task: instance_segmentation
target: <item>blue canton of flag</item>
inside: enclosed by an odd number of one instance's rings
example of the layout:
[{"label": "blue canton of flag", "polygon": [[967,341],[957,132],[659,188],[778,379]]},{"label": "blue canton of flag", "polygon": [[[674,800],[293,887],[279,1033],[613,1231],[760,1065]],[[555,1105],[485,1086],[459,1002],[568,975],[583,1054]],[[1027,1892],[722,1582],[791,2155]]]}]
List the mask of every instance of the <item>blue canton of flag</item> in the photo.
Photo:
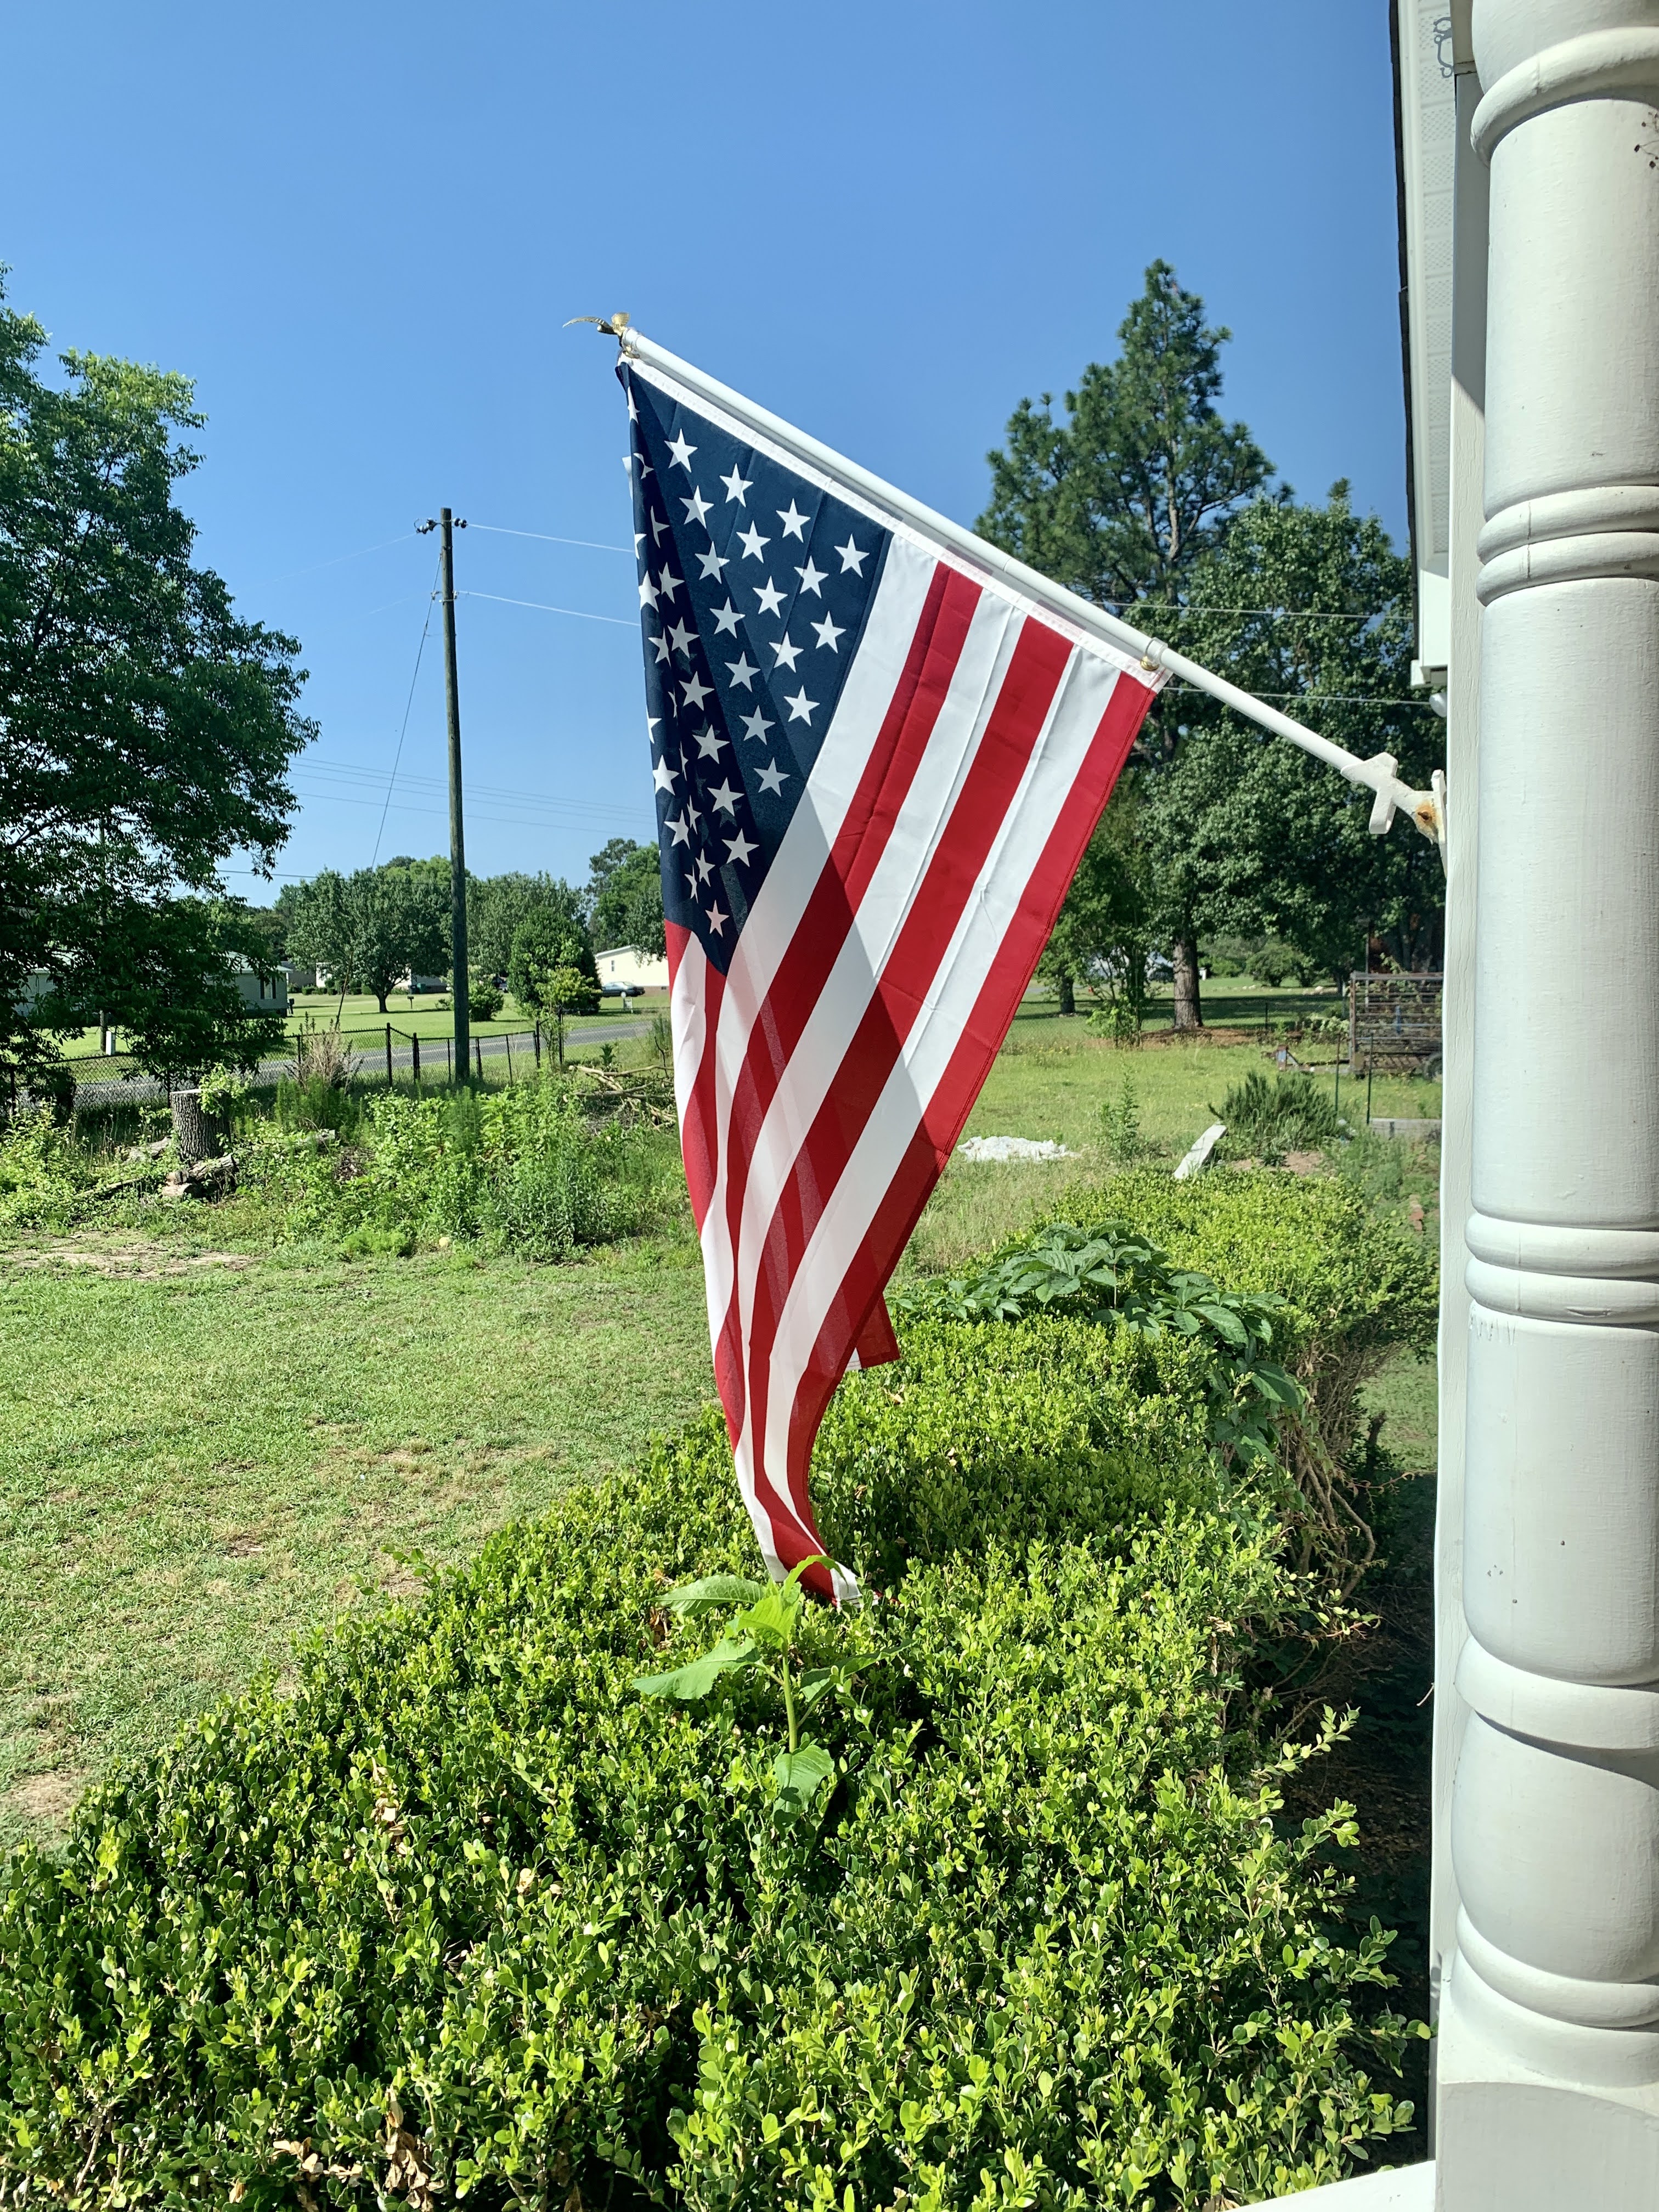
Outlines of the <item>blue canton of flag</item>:
[{"label": "blue canton of flag", "polygon": [[623,368],[633,435],[630,471],[665,918],[696,937],[709,961],[725,972],[748,915],[801,799],[864,630],[891,535],[812,483]]},{"label": "blue canton of flag", "polygon": [[739,394],[702,392],[632,332],[623,337],[653,776],[657,793],[676,1093],[689,1194],[702,1245],[714,1364],[739,1480],[765,1559],[777,1575],[799,1565],[820,1595],[853,1596],[854,1578],[824,1564],[809,1491],[811,1447],[824,1407],[845,1370],[897,1356],[883,1291],[999,1047],[1158,678],[960,553],[949,556],[916,513],[900,514],[892,493],[770,418],[754,422]]}]

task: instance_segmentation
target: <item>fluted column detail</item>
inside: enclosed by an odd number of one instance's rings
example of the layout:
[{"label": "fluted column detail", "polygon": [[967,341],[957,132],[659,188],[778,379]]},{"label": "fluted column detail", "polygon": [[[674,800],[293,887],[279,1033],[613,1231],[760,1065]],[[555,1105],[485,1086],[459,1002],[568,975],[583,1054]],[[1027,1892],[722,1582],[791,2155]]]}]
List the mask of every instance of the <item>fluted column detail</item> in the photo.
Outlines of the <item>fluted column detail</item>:
[{"label": "fluted column detail", "polygon": [[1471,1711],[1454,1784],[1451,1832],[1461,1913],[1442,2061],[1440,2171],[1447,2212],[1530,2212],[1571,2189],[1607,2212],[1659,2205],[1659,6],[1655,0],[1475,0],[1474,40],[1483,91],[1472,134],[1491,171],[1481,692],[1474,1088],[1463,1600],[1469,1635],[1456,1685]]}]

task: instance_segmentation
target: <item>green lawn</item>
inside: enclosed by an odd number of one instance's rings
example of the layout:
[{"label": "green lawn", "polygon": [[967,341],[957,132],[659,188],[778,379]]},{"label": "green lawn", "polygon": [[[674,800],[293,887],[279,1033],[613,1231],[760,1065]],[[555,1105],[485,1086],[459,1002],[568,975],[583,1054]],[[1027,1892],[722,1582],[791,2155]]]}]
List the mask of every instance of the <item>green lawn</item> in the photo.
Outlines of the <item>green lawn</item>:
[{"label": "green lawn", "polygon": [[708,1352],[695,1247],[664,1245],[555,1269],[501,1258],[479,1266],[440,1255],[350,1265],[314,1252],[196,1261],[171,1240],[163,1251],[128,1240],[76,1238],[70,1260],[61,1240],[37,1240],[0,1255],[0,1838],[58,1826],[87,1775],[167,1737],[185,1716],[283,1656],[295,1632],[410,1583],[407,1553],[455,1558],[508,1518],[537,1510],[563,1481],[621,1463],[709,1395]]},{"label": "green lawn", "polygon": [[[627,1462],[650,1433],[679,1420],[712,1390],[696,1247],[684,1234],[560,1267],[439,1255],[349,1263],[317,1247],[226,1252],[232,1215],[172,1219],[161,1243],[120,1235],[13,1240],[0,1261],[0,1838],[58,1830],[81,1785],[106,1765],[165,1741],[185,1716],[283,1656],[295,1633],[409,1584],[408,1554],[455,1558],[507,1519],[537,1509],[560,1484]],[[1157,1042],[1122,1051],[1036,998],[1025,1006],[969,1121],[969,1132],[1057,1139],[1076,1157],[1042,1166],[951,1163],[913,1239],[908,1267],[951,1267],[1059,1207],[1078,1182],[1110,1171],[1101,1110],[1133,1089],[1144,1139],[1176,1158],[1203,1127],[1228,1087],[1265,1061],[1259,1045]],[[1386,1379],[1390,1440],[1409,1466],[1432,1458],[1432,1368]],[[1376,1111],[1437,1115],[1437,1085],[1377,1081]],[[1396,1203],[1433,1195],[1427,1155],[1403,1172]]]}]

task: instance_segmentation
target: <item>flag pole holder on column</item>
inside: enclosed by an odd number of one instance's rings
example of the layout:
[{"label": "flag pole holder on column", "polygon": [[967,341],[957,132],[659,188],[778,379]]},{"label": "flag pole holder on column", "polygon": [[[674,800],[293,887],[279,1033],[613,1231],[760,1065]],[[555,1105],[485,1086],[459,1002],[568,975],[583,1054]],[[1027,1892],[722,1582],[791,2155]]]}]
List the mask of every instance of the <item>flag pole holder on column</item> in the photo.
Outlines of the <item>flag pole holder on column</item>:
[{"label": "flag pole holder on column", "polygon": [[1375,795],[1368,828],[1376,836],[1388,833],[1398,811],[1405,813],[1445,860],[1446,787],[1443,771],[1436,769],[1428,791],[1414,789],[1398,777],[1396,757],[1384,751],[1363,760],[1182,654],[1165,643],[1090,603],[863,469],[648,338],[621,311],[609,318],[574,317],[617,341],[623,358],[658,368],[692,391],[815,468],[824,469],[902,517],[921,534],[970,568],[993,573],[1029,600],[1134,658],[1148,671],[1163,671],[1305,752]]}]

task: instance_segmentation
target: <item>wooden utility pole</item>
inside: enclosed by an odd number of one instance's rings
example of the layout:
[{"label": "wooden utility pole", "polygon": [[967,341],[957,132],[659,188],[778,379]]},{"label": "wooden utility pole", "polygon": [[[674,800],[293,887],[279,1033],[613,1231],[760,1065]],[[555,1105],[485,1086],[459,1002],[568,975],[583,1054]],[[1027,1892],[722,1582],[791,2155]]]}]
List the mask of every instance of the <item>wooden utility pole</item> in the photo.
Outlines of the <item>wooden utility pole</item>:
[{"label": "wooden utility pole", "polygon": [[445,656],[452,885],[452,993],[453,1012],[454,1066],[465,1081],[468,1065],[470,1016],[462,773],[456,641],[452,509],[445,506],[441,511],[441,576]]}]

